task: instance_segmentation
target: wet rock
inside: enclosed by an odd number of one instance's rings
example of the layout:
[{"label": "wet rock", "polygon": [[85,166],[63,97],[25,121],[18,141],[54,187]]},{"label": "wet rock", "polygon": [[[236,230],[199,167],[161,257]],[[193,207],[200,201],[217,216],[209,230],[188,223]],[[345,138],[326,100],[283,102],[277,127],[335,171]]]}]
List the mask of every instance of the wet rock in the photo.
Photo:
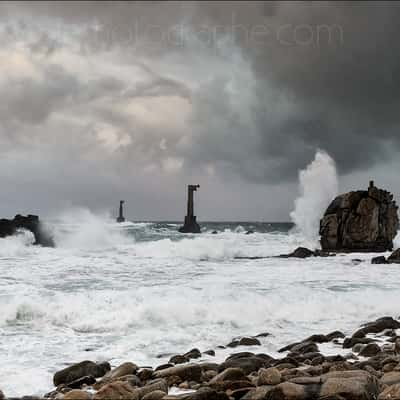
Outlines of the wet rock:
[{"label": "wet rock", "polygon": [[388,256],[387,263],[395,263],[399,264],[400,262],[400,249],[396,249],[389,257]]},{"label": "wet rock", "polygon": [[177,376],[183,380],[181,381],[189,380],[198,382],[201,377],[201,367],[197,364],[183,364],[185,365],[180,365],[154,372],[154,376],[157,378],[164,378],[172,376]]},{"label": "wet rock", "polygon": [[135,390],[138,394],[140,399],[146,395],[155,391],[163,391],[166,395],[168,391],[168,385],[165,379],[156,379],[156,380],[149,382],[144,386],[137,389]]},{"label": "wet rock", "polygon": [[86,376],[84,377],[83,377],[68,383],[68,387],[72,389],[79,389],[84,385],[90,386],[96,383],[96,379],[92,376]]},{"label": "wet rock", "polygon": [[4,400],[5,398],[4,394],[0,389],[0,400]]},{"label": "wet rock", "polygon": [[371,357],[381,352],[381,350],[379,346],[375,343],[369,343],[371,344],[367,344],[364,348],[361,349],[360,354],[362,356],[367,357]]},{"label": "wet rock", "polygon": [[267,400],[304,400],[308,399],[317,398],[319,391],[319,385],[301,385],[293,383],[288,382],[284,382],[276,386],[268,392],[265,398]]},{"label": "wet rock", "polygon": [[382,378],[380,380],[381,385],[388,385],[388,386],[396,384],[400,384],[400,372],[396,371],[392,371],[394,372],[389,372],[384,374]]},{"label": "wet rock", "polygon": [[182,364],[186,363],[190,361],[189,358],[188,358],[183,355],[175,355],[170,358],[168,362],[170,364]]},{"label": "wet rock", "polygon": [[400,329],[400,322],[396,321],[391,317],[384,317],[376,320],[377,321],[370,322],[362,326],[362,328],[355,332],[352,337],[355,338],[364,338],[367,334],[374,333],[374,334],[379,333],[387,329]]},{"label": "wet rock", "polygon": [[233,398],[235,400],[239,400],[243,398],[252,388],[253,387],[245,387],[243,388],[242,388],[234,390],[229,390],[226,392],[229,397],[229,398]]},{"label": "wet rock", "polygon": [[378,256],[371,259],[371,264],[388,264],[387,260],[386,259],[384,256]]},{"label": "wet rock", "polygon": [[49,247],[54,247],[54,242],[52,238],[45,230],[43,226],[40,221],[38,216],[34,215],[23,216],[18,214],[12,220],[8,219],[0,219],[0,238],[9,236],[13,235],[20,229],[24,229],[29,231],[33,233],[35,240],[34,244]]},{"label": "wet rock", "polygon": [[219,366],[219,370],[220,372],[228,368],[241,368],[244,372],[247,375],[255,371],[257,371],[261,368],[267,366],[265,360],[256,356],[252,356],[250,357],[244,357],[231,359],[226,361]]},{"label": "wet rock", "polygon": [[240,358],[251,357],[255,356],[255,354],[251,352],[240,352],[232,354],[225,360],[227,361],[236,359]]},{"label": "wet rock", "polygon": [[106,373],[104,377],[103,376],[103,380],[114,380],[120,377],[128,375],[134,375],[138,371],[139,367],[135,364],[131,362],[126,362]]},{"label": "wet rock", "polygon": [[196,348],[193,349],[183,355],[185,357],[189,359],[194,359],[201,358],[201,352]]},{"label": "wet rock", "polygon": [[351,338],[346,338],[343,342],[343,343],[342,347],[345,349],[349,349],[354,347],[355,345],[360,344],[366,345],[367,344],[372,343],[375,341],[373,339],[369,338],[361,338],[353,337]]},{"label": "wet rock", "polygon": [[97,364],[91,361],[84,361],[79,363],[78,363],[59,371],[54,375],[53,380],[54,385],[57,386],[75,381],[86,376],[92,376],[96,378],[103,377],[111,368],[108,362]]},{"label": "wet rock", "polygon": [[380,393],[378,397],[378,400],[399,400],[400,398],[400,384],[396,384],[389,386]]},{"label": "wet rock", "polygon": [[244,372],[241,368],[227,368],[214,377],[209,383],[210,386],[212,386],[220,383],[226,381],[238,380],[242,380],[246,379],[246,376]]},{"label": "wet rock", "polygon": [[378,395],[379,391],[379,387],[377,379],[366,371],[342,371],[338,372],[331,372],[322,376],[322,384],[319,396],[323,398],[330,396],[340,395],[346,399],[359,400],[374,400]]},{"label": "wet rock", "polygon": [[243,396],[241,400],[264,400],[266,397],[267,393],[273,389],[273,386],[270,386],[266,385],[264,386],[259,386],[255,388],[253,388],[244,396]]},{"label": "wet rock", "polygon": [[159,390],[156,390],[149,393],[144,396],[143,396],[142,400],[159,400],[163,399],[166,395],[167,394],[163,391]]},{"label": "wet rock", "polygon": [[290,349],[291,353],[303,354],[306,353],[318,352],[319,350],[317,344],[312,342],[303,342],[296,345],[295,345]]},{"label": "wet rock", "polygon": [[215,356],[215,351],[211,349],[211,350],[204,351],[203,354],[211,356]]},{"label": "wet rock", "polygon": [[277,368],[273,367],[266,369],[262,368],[258,371],[258,375],[257,386],[270,385],[276,385],[280,383],[282,378],[281,373]]},{"label": "wet rock", "polygon": [[237,339],[228,344],[227,347],[234,348],[240,346],[257,346],[261,345],[261,343],[257,338],[247,337],[242,337],[244,338]]},{"label": "wet rock", "polygon": [[136,389],[126,382],[116,381],[105,385],[94,395],[93,399],[96,400],[139,400],[139,394]]},{"label": "wet rock", "polygon": [[175,365],[171,363],[166,363],[168,364],[163,364],[156,367],[155,370],[156,371],[162,370],[168,368],[172,367]]},{"label": "wet rock", "polygon": [[137,372],[137,376],[138,376],[140,380],[144,382],[152,378],[153,374],[154,371],[150,368],[142,368]]},{"label": "wet rock", "polygon": [[206,371],[212,370],[213,371],[218,371],[219,365],[220,364],[209,362],[203,362],[199,364],[203,372]]},{"label": "wet rock", "polygon": [[90,400],[92,397],[88,392],[81,390],[71,390],[64,395],[63,400]]},{"label": "wet rock", "polygon": [[264,332],[259,334],[253,337],[257,338],[261,338],[270,336],[270,333],[266,332]]},{"label": "wet rock", "polygon": [[389,192],[376,188],[371,181],[368,190],[351,192],[336,197],[328,207],[320,223],[321,246],[324,251],[355,251],[384,252],[393,248],[393,240],[397,233],[399,222],[397,211],[397,206],[392,196]]},{"label": "wet rock", "polygon": [[304,247],[298,247],[291,253],[287,254],[283,254],[278,257],[283,258],[306,258],[310,257],[315,256],[315,253],[311,250]]}]

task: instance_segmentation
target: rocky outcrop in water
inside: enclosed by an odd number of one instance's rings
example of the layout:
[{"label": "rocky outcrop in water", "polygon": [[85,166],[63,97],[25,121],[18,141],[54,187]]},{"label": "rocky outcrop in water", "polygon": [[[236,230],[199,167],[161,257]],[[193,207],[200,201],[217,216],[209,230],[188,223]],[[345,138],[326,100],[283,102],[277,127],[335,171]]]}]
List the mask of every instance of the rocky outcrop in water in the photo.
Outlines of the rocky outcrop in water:
[{"label": "rocky outcrop in water", "polygon": [[327,251],[346,252],[384,252],[393,248],[393,240],[397,233],[399,225],[399,221],[397,212],[398,208],[392,194],[384,190],[378,189],[372,181],[367,191],[353,191],[336,197],[329,206],[324,215],[320,223],[321,246],[323,250]]},{"label": "rocky outcrop in water", "polygon": [[12,219],[0,219],[0,236],[1,238],[13,235],[20,229],[28,230],[33,233],[35,240],[34,244],[49,247],[54,247],[54,242],[50,235],[46,233],[40,221],[38,216],[34,215],[23,216],[18,214]]}]

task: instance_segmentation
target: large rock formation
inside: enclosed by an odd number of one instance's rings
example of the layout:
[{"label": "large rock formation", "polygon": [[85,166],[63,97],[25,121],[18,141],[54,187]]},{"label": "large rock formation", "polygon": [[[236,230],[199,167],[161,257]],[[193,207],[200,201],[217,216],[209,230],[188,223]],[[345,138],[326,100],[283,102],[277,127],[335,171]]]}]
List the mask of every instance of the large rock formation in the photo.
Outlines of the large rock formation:
[{"label": "large rock formation", "polygon": [[393,199],[393,195],[386,191],[377,188],[371,180],[368,190],[364,191],[353,191],[336,197],[329,206],[324,215],[320,223],[321,246],[323,250],[329,251],[360,252],[384,252],[393,248],[393,240],[397,233],[399,222],[397,211],[398,207]]},{"label": "large rock formation", "polygon": [[33,233],[35,240],[34,245],[40,245],[50,247],[54,247],[54,242],[52,238],[45,232],[41,224],[38,216],[34,215],[23,216],[18,214],[12,219],[0,219],[0,236],[1,238],[13,235],[20,229],[25,229],[30,231]]}]

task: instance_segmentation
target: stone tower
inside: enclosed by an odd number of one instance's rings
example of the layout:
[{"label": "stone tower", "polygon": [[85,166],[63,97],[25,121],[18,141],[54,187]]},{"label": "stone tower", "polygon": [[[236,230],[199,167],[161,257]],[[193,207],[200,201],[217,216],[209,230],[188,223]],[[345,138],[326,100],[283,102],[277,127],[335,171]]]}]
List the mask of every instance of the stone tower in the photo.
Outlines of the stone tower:
[{"label": "stone tower", "polygon": [[196,220],[196,216],[194,214],[194,201],[193,194],[201,185],[188,185],[188,190],[187,211],[187,215],[185,216],[184,225],[179,228],[179,232],[184,233],[200,233],[200,227]]}]

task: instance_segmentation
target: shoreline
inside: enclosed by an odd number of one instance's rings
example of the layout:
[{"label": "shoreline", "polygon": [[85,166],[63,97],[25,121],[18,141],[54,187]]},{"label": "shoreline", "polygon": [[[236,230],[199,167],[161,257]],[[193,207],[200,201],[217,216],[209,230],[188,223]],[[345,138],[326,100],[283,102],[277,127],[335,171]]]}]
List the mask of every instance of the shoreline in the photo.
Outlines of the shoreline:
[{"label": "shoreline", "polygon": [[[186,353],[173,355],[168,362],[154,368],[136,365],[133,360],[112,368],[108,362],[98,363],[87,360],[67,367],[54,375],[54,390],[41,396],[6,397],[7,393],[0,392],[0,399],[13,399],[90,400],[162,400],[183,399],[187,400],[218,399],[269,400],[282,399],[300,400],[326,398],[334,399],[387,400],[400,398],[400,336],[400,322],[392,317],[383,317],[363,325],[350,336],[346,337],[340,330],[325,334],[315,334],[298,342],[292,343],[278,350],[279,358],[257,351],[263,337],[269,337],[267,332],[251,337],[238,337],[226,345],[216,347],[228,349],[230,354],[222,363],[214,362],[215,350],[211,349],[202,352],[195,348]],[[323,348],[327,346],[337,354],[327,355]],[[201,360],[205,355],[208,361]]]}]

